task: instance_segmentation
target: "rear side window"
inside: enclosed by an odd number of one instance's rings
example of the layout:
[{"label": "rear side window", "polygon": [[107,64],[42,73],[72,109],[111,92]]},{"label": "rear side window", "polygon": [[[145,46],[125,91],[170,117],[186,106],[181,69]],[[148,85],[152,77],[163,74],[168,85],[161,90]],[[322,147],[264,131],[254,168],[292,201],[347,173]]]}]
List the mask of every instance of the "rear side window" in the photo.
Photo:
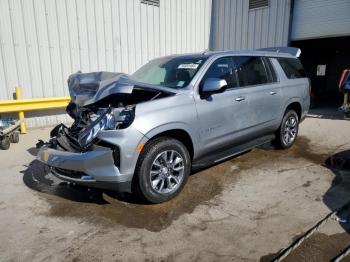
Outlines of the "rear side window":
[{"label": "rear side window", "polygon": [[238,75],[239,82],[239,86],[259,85],[268,83],[269,81],[266,69],[261,57],[247,56],[236,56],[235,55],[234,60],[236,66],[236,70]]},{"label": "rear side window", "polygon": [[234,71],[234,65],[232,57],[222,57],[213,62],[213,63],[208,70],[205,75],[203,79],[203,84],[206,79],[211,78],[225,79],[228,85],[228,88],[232,88],[237,87],[238,82],[237,81],[236,75]]},{"label": "rear side window", "polygon": [[289,79],[302,78],[306,77],[306,75],[303,67],[300,61],[301,60],[299,60],[295,58],[277,58],[284,72]]}]

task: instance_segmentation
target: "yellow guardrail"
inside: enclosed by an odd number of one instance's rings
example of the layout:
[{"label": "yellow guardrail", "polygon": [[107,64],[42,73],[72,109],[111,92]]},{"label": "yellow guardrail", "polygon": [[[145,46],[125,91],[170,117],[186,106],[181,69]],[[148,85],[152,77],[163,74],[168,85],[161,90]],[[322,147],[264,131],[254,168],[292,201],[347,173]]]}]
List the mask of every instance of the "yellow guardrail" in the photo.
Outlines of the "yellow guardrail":
[{"label": "yellow guardrail", "polygon": [[[51,109],[62,108],[66,107],[69,101],[70,101],[70,97],[64,97],[44,98],[22,99],[22,91],[20,87],[16,87],[16,100],[12,100],[0,101],[0,113],[5,113],[18,112],[19,120],[24,120],[24,111],[44,110]],[[20,129],[21,129],[21,133],[26,133],[26,127],[24,121],[22,121]]]}]

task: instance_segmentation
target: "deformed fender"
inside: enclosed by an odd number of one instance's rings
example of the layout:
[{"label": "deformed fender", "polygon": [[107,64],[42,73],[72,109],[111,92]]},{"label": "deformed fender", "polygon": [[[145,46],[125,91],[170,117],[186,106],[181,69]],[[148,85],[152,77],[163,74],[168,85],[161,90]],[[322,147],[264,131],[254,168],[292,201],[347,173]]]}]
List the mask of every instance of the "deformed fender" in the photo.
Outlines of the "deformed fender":
[{"label": "deformed fender", "polygon": [[188,134],[192,141],[194,156],[198,150],[199,142],[199,137],[198,126],[195,121],[198,121],[198,116],[192,94],[185,90],[184,90],[176,95],[156,100],[138,104],[135,110],[135,119],[132,125],[133,127],[150,139],[164,132],[175,130],[182,130]]}]

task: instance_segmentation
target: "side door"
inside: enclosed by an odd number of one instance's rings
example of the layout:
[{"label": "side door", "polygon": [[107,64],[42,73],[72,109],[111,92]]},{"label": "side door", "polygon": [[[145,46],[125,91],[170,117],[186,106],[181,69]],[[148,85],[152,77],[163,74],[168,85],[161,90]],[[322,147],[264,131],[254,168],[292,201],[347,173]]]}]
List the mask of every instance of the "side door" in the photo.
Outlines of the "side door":
[{"label": "side door", "polygon": [[[200,82],[198,89],[199,93],[195,95],[195,100],[199,123],[198,129],[202,148],[200,155],[201,155],[232,145],[237,138],[240,131],[248,128],[249,108],[248,100],[246,98],[245,89],[238,88],[238,81],[232,57],[221,57],[214,61],[207,70]],[[225,79],[228,84],[226,90],[222,93],[213,94],[208,97],[204,98],[200,96],[201,88],[205,81],[213,78]]]},{"label": "side door", "polygon": [[250,132],[254,137],[264,133],[268,133],[272,131],[276,128],[276,124],[279,118],[282,105],[281,96],[281,87],[277,79],[276,74],[268,58],[256,56],[235,56],[234,59],[240,87],[245,87],[247,94],[249,98],[250,118],[249,117]]}]

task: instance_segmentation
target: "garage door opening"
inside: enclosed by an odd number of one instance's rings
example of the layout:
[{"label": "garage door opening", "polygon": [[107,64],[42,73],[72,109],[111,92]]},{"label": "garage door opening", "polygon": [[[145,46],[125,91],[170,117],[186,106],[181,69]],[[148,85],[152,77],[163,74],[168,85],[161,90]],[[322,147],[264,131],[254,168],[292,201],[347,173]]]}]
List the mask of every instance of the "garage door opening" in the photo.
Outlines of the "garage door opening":
[{"label": "garage door opening", "polygon": [[343,70],[350,67],[350,36],[347,37],[339,37],[315,39],[308,40],[294,41],[291,42],[291,46],[300,48],[302,51],[300,58],[311,81],[313,97],[313,108],[331,108],[335,109],[342,105],[343,95],[338,90],[338,83]]}]

